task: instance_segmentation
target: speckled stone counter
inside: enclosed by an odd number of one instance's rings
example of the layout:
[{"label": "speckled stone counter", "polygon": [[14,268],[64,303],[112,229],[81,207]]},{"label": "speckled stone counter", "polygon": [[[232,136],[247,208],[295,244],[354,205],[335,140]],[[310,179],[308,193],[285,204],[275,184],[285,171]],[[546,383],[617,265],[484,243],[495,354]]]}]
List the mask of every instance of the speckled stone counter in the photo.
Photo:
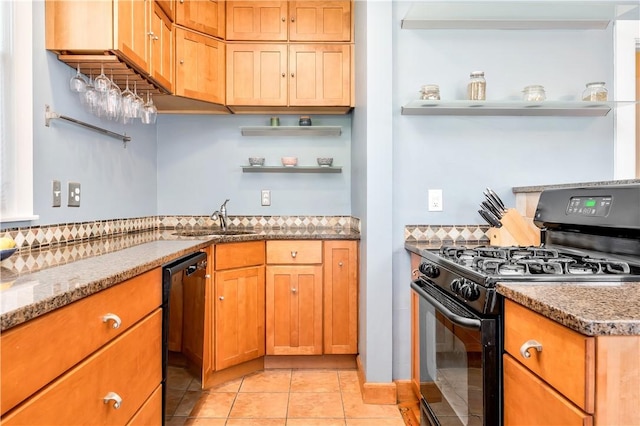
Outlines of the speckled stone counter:
[{"label": "speckled stone counter", "polygon": [[541,192],[546,189],[567,188],[585,187],[604,186],[617,185],[636,184],[640,184],[640,179],[631,179],[627,180],[619,180],[607,181],[593,182],[575,183],[555,184],[531,186],[513,187],[512,192],[516,194],[519,193]]},{"label": "speckled stone counter", "polygon": [[[30,260],[60,257],[62,262],[57,266],[38,268],[36,264],[26,273],[15,267],[21,262],[20,258],[2,261],[0,293],[0,332],[100,291],[187,254],[213,244],[244,241],[297,239],[346,240],[360,240],[360,233],[349,228],[288,227],[284,228],[257,228],[251,230],[252,234],[232,236],[214,236],[187,237],[176,234],[176,230],[168,229],[94,240],[89,243],[52,248],[28,254]],[[90,254],[86,257],[70,255],[70,261],[65,261],[65,253],[84,252],[90,243]]]},{"label": "speckled stone counter", "polygon": [[525,283],[505,283],[496,284],[498,293],[569,328],[588,336],[609,335],[640,335],[640,282],[614,283]]}]

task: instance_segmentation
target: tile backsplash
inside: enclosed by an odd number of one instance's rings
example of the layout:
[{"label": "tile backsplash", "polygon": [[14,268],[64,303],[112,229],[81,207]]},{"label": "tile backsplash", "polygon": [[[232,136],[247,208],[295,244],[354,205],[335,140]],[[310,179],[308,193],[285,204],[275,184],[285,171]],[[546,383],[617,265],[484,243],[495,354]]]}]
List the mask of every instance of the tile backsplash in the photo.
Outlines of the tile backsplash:
[{"label": "tile backsplash", "polygon": [[419,242],[439,244],[490,244],[490,239],[488,235],[489,226],[485,225],[406,225],[404,233],[405,241],[410,242]]}]

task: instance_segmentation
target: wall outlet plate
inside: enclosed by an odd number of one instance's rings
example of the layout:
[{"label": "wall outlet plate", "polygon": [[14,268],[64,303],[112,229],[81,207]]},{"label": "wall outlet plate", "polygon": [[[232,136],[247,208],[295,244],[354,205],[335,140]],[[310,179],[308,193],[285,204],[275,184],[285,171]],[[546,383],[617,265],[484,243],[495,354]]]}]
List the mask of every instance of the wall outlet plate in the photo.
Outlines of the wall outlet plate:
[{"label": "wall outlet plate", "polygon": [[262,190],[261,193],[261,205],[264,206],[270,206],[271,204],[271,197],[270,190]]},{"label": "wall outlet plate", "polygon": [[68,207],[80,207],[80,183],[74,182],[69,182],[68,185]]},{"label": "wall outlet plate", "polygon": [[58,180],[53,180],[52,183],[52,207],[61,207],[61,182]]},{"label": "wall outlet plate", "polygon": [[428,192],[428,211],[443,211],[443,197],[441,189],[429,189]]}]

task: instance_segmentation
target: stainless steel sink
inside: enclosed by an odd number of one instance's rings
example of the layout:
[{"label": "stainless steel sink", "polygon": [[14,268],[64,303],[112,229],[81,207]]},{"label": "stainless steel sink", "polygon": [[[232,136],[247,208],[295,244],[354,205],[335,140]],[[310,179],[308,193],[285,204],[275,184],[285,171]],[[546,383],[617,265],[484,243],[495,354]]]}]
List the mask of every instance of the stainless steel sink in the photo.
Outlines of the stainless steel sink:
[{"label": "stainless steel sink", "polygon": [[174,235],[191,237],[208,236],[225,236],[248,235],[257,233],[253,231],[241,230],[227,230],[205,229],[199,229],[197,230],[185,230],[179,231],[174,233]]}]

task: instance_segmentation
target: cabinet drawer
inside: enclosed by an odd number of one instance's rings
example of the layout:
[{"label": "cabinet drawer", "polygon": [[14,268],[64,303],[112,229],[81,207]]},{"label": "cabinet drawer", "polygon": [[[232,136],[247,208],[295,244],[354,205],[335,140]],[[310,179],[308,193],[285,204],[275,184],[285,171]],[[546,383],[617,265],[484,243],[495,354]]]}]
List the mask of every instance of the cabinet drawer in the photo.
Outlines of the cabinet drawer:
[{"label": "cabinet drawer", "polygon": [[504,426],[522,425],[524,424],[533,425],[589,426],[593,424],[593,418],[577,408],[569,401],[507,354],[503,356],[504,374]]},{"label": "cabinet drawer", "polygon": [[290,241],[267,241],[267,264],[317,264],[322,263],[322,241],[288,240]]},{"label": "cabinet drawer", "polygon": [[162,416],[164,415],[162,412],[162,385],[158,385],[156,389],[134,416],[127,425],[130,426],[153,426],[162,424]]},{"label": "cabinet drawer", "polygon": [[[514,302],[507,300],[505,304],[505,351],[588,413],[593,413],[595,393],[595,342],[594,338],[582,335],[565,327]],[[527,352],[531,355],[528,359],[520,353],[521,347],[530,340],[534,340],[542,346],[542,352],[532,348]]]},{"label": "cabinet drawer", "polygon": [[[79,362],[109,341],[122,333],[146,315],[161,305],[162,289],[161,268],[143,274],[9,330],[0,336],[0,346],[1,414],[7,411]],[[120,318],[121,324],[117,329],[113,329],[114,321],[103,322],[105,314],[115,314]]]},{"label": "cabinet drawer", "polygon": [[[158,386],[162,377],[161,341],[162,311],[158,309],[153,313],[132,327],[120,337],[111,342],[10,413],[2,421],[3,425],[124,425],[130,420]],[[117,394],[122,400],[120,407],[116,409],[113,401],[104,402],[104,398],[111,392]],[[31,374],[38,374],[36,369]]]},{"label": "cabinet drawer", "polygon": [[220,270],[262,265],[265,263],[265,250],[264,241],[256,241],[254,242],[248,242],[221,244],[215,246],[215,269]]}]

